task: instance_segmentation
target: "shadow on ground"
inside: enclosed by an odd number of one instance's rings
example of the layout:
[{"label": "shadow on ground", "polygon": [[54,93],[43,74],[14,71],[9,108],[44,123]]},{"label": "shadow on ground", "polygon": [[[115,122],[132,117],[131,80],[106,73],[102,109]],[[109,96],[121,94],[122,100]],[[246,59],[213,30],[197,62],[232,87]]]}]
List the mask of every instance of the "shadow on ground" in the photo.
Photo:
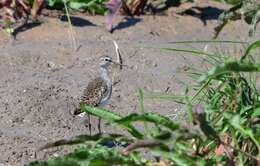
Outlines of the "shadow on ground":
[{"label": "shadow on ground", "polygon": [[225,10],[214,7],[209,6],[205,7],[192,7],[178,14],[184,15],[188,15],[198,18],[202,21],[204,25],[207,25],[207,21],[210,20],[217,20],[220,14],[224,12],[224,11]]},{"label": "shadow on ground", "polygon": [[125,16],[124,21],[120,22],[119,24],[114,27],[112,31],[117,30],[125,29],[126,28],[136,25],[137,23],[142,21],[142,19],[138,18],[130,17],[126,17]]},{"label": "shadow on ground", "polygon": [[[73,26],[81,27],[88,26],[96,26],[96,25],[89,21],[83,18],[74,16],[70,16],[70,19]],[[64,15],[60,17],[60,20],[66,22],[68,22],[68,19],[66,15]]]},{"label": "shadow on ground", "polygon": [[18,33],[20,33],[33,28],[38,26],[42,24],[41,23],[40,21],[35,21],[31,22],[23,24],[20,26],[14,29],[13,36],[16,37]]}]

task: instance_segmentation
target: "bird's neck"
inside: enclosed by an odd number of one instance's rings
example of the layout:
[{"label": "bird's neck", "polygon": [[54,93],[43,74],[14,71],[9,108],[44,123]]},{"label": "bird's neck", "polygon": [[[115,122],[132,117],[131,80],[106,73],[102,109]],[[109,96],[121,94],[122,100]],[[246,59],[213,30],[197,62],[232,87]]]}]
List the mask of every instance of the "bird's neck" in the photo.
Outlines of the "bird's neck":
[{"label": "bird's neck", "polygon": [[108,73],[108,69],[103,67],[100,68],[101,72],[101,76],[103,80],[104,79],[108,84],[112,84],[111,81],[111,80]]}]

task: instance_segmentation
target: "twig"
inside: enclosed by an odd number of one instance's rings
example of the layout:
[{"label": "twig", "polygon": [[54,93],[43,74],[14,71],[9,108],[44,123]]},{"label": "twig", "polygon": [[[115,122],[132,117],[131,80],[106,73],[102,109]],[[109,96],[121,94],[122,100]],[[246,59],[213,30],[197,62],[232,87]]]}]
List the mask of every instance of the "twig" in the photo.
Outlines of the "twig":
[{"label": "twig", "polygon": [[155,140],[140,140],[138,141],[137,141],[129,145],[124,149],[123,150],[123,154],[125,155],[129,154],[129,152],[139,148],[149,147],[153,147],[161,145],[165,145],[160,142],[161,141]]},{"label": "twig", "polygon": [[[122,64],[122,58],[118,45],[115,40],[113,40],[113,44],[114,44],[117,57],[117,63]],[[121,71],[123,66],[121,65],[120,65],[119,68]]]},{"label": "twig", "polygon": [[77,52],[78,51],[80,47],[77,46],[76,38],[75,37],[75,33],[74,35],[75,31],[73,29],[70,17],[68,10],[68,8],[66,2],[64,2],[65,9],[67,18],[68,19],[69,27],[69,31],[70,37],[72,40],[72,44],[75,52]]},{"label": "twig", "polygon": [[232,149],[245,155],[246,156],[255,160],[259,163],[260,161],[260,159],[255,156],[251,155],[251,154],[244,151],[240,149],[238,149],[229,144],[224,143],[226,142],[221,141],[221,145],[222,144]]}]

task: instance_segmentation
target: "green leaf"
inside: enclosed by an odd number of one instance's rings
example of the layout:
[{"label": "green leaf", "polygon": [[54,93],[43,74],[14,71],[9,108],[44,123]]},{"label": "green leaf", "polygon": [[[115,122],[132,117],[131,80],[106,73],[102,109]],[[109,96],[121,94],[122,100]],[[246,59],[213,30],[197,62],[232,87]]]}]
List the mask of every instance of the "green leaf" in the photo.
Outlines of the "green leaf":
[{"label": "green leaf", "polygon": [[257,11],[256,11],[255,15],[253,17],[250,25],[249,36],[253,36],[255,33],[257,24],[260,20],[260,10],[259,10]]},{"label": "green leaf", "polygon": [[70,8],[74,10],[81,11],[90,11],[92,13],[104,14],[106,10],[106,8],[104,4],[105,1],[103,0],[48,0],[48,6],[49,6],[54,9],[62,9],[64,8],[64,4],[65,2],[68,6]]},{"label": "green leaf", "polygon": [[121,119],[116,121],[117,123],[122,124],[127,124],[138,121],[144,121],[154,123],[156,125],[161,125],[170,129],[173,130],[179,129],[179,125],[174,123],[171,119],[168,118],[163,116],[156,113],[147,113],[140,115],[136,113],[133,113]]},{"label": "green leaf", "polygon": [[14,30],[13,28],[7,28],[6,27],[5,32],[10,35],[11,34],[15,31]]},{"label": "green leaf", "polygon": [[244,54],[241,58],[241,61],[245,59],[253,50],[259,47],[260,47],[260,40],[259,40],[257,41],[256,41],[248,46]]},{"label": "green leaf", "polygon": [[256,107],[258,108],[254,109],[254,112],[252,113],[252,117],[259,117],[260,115],[260,107]]},{"label": "green leaf", "polygon": [[189,98],[187,96],[186,99],[186,111],[188,115],[188,119],[191,126],[193,122],[193,110],[191,102]]},{"label": "green leaf", "polygon": [[81,104],[81,110],[85,111],[85,112],[98,117],[102,118],[102,119],[107,121],[108,122],[113,123],[113,122],[122,118],[119,114],[112,112],[102,108],[95,107],[91,107],[84,104]]},{"label": "green leaf", "polygon": [[88,4],[80,2],[75,2],[71,1],[69,4],[69,6],[71,9],[80,10],[80,9],[88,7]]},{"label": "green leaf", "polygon": [[[91,107],[84,104],[81,104],[81,110],[85,111],[85,112],[90,114],[101,118],[106,121],[110,123],[114,123],[122,118],[120,115],[110,111],[103,109],[95,107]],[[131,135],[137,138],[143,138],[143,134],[138,131],[135,127],[129,124],[122,124],[121,127],[125,128]]]},{"label": "green leaf", "polygon": [[77,161],[69,159],[63,158],[65,159],[61,158],[57,158],[59,159],[53,159],[46,161],[35,161],[25,165],[26,166],[82,166],[78,163],[77,162]]},{"label": "green leaf", "polygon": [[[260,146],[258,141],[257,140],[254,136],[253,131],[252,129],[244,126],[241,126],[241,119],[239,115],[233,115],[231,119],[229,119],[231,125],[236,129],[241,132],[241,134],[245,137],[247,137],[251,138],[251,139],[255,144],[257,146],[258,150],[260,150]],[[227,115],[226,117],[228,117]]]},{"label": "green leaf", "polygon": [[194,158],[190,156],[187,155],[189,154],[182,155],[184,154],[178,154],[177,152],[173,151],[169,152],[160,150],[152,150],[153,154],[157,156],[162,156],[162,157],[171,161],[173,161],[174,165],[183,166],[192,166],[197,165],[196,163],[196,159],[194,156]]},{"label": "green leaf", "polygon": [[[140,110],[143,115],[145,113],[144,106],[144,95],[142,90],[140,89],[138,89],[138,97],[140,105]],[[149,132],[148,126],[146,121],[144,121],[144,126],[145,132],[144,130],[145,134],[146,135],[151,135],[150,130]]]},{"label": "green leaf", "polygon": [[[73,152],[68,154],[61,157],[54,158],[46,161],[35,161],[25,166],[96,166],[119,165],[117,164],[124,165],[133,166],[137,165],[137,164],[134,159],[130,156],[121,154],[121,152],[115,149],[101,146],[94,148],[84,148],[84,147],[77,149]],[[144,165],[142,164],[141,164],[139,161],[139,165]]]},{"label": "green leaf", "polygon": [[202,76],[201,77],[199,81],[201,82],[201,83],[206,81],[207,80],[215,79],[219,76],[225,74],[233,72],[256,72],[260,70],[260,64],[250,63],[246,62],[230,61],[232,62],[227,62],[216,66],[211,69],[208,73]]}]

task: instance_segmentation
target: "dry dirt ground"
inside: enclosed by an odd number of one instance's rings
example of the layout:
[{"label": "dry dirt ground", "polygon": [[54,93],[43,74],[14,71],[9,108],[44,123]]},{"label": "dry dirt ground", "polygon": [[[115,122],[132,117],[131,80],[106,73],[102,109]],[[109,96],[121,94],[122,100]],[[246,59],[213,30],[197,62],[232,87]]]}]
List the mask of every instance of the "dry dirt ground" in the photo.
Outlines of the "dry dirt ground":
[{"label": "dry dirt ground", "polygon": [[[0,124],[0,165],[9,166],[22,165],[36,159],[44,159],[59,150],[53,149],[36,153],[36,149],[48,142],[69,137],[89,132],[84,124],[84,118],[74,117],[71,113],[77,107],[80,96],[87,83],[98,74],[98,58],[103,55],[109,55],[115,58],[115,53],[112,40],[116,40],[122,52],[124,63],[130,66],[120,71],[113,69],[113,79],[118,82],[114,87],[112,99],[107,108],[121,114],[126,114],[139,111],[137,92],[139,87],[146,91],[165,92],[175,94],[181,94],[186,87],[192,82],[181,72],[193,67],[201,68],[202,62],[195,57],[177,52],[164,52],[157,49],[144,48],[143,44],[161,45],[171,41],[188,40],[199,40],[212,39],[213,29],[216,25],[216,14],[228,7],[217,3],[200,3],[201,9],[207,9],[202,18],[186,15],[177,15],[171,12],[164,16],[143,16],[132,19],[121,16],[117,17],[115,24],[119,24],[113,34],[106,32],[103,23],[105,19],[101,16],[87,16],[81,15],[73,16],[73,23],[77,41],[80,47],[77,52],[73,51],[69,35],[67,22],[57,18],[44,17],[42,24],[17,33],[17,40],[13,45],[7,44],[8,39],[4,34],[0,33]],[[175,118],[180,119],[183,115],[182,106],[172,102],[145,100],[145,111],[154,111]],[[256,37],[252,38],[247,37],[248,27],[243,22],[237,21],[226,26],[218,39],[252,41],[259,37],[259,28]],[[231,45],[221,44],[216,50],[231,53],[239,53],[241,45]],[[201,49],[205,48],[206,44],[196,44],[192,45],[175,45],[171,47]],[[117,132],[117,128],[103,124],[103,132]],[[215,49],[215,46],[209,44],[206,50]],[[207,15],[210,11],[213,16]]]}]

